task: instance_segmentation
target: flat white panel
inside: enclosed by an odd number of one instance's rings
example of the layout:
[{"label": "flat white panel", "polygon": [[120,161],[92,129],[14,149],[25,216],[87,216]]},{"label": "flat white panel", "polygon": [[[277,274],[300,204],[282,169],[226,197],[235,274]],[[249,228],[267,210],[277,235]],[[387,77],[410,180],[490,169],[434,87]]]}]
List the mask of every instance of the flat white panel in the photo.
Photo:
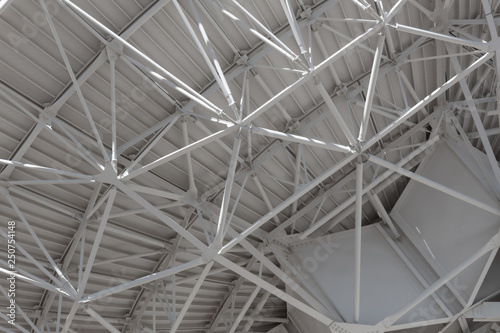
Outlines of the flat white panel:
[{"label": "flat white panel", "polygon": [[[497,232],[500,225],[499,217],[448,195],[412,180],[408,185],[400,200],[393,210],[392,214],[400,214],[407,223],[407,228],[403,228],[432,263],[441,275],[452,270],[479,249]],[[487,190],[462,161],[450,148],[445,141],[436,146],[435,150],[420,166],[417,173],[471,197],[495,207],[499,206],[498,202],[492,198]],[[471,293],[484,265],[486,258],[482,258],[459,275],[453,283],[466,301]]]},{"label": "flat white panel", "polygon": [[[374,225],[362,227],[361,293],[360,324],[375,324],[396,311],[421,293],[424,289],[422,285],[408,268],[404,262],[384,238]],[[353,322],[354,284],[354,230],[348,230],[298,245],[293,248],[295,254],[309,278],[313,279],[335,306],[347,322]],[[408,314],[402,321],[421,319],[417,309]],[[445,315],[440,311],[430,313],[425,319],[441,318]],[[334,251],[327,256],[321,244],[330,244]],[[429,300],[426,300],[418,307],[429,308]]]}]

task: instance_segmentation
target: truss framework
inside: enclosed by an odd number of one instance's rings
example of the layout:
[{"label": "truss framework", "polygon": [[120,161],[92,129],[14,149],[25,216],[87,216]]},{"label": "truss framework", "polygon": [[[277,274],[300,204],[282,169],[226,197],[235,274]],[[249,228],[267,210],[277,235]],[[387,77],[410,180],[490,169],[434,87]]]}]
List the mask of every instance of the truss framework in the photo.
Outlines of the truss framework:
[{"label": "truss framework", "polygon": [[[36,275],[17,265],[15,277],[43,291],[38,315],[17,307],[27,326],[15,325],[22,332],[42,332],[48,328],[71,333],[74,320],[82,320],[81,310],[111,332],[160,330],[156,317],[167,313],[169,333],[178,331],[200,290],[213,274],[230,271],[238,277],[205,329],[215,333],[230,312],[229,332],[249,331],[255,322],[266,321],[278,323],[286,318],[258,316],[267,302],[281,300],[332,329],[344,321],[335,308],[298,272],[290,271],[274,246],[291,236],[303,240],[325,234],[342,225],[351,227],[354,212],[355,254],[354,324],[360,323],[361,228],[370,218],[366,215],[367,201],[392,229],[394,239],[399,236],[379,196],[401,175],[413,179],[499,216],[500,210],[411,172],[420,159],[451,127],[464,134],[467,145],[483,147],[493,172],[491,190],[497,197],[500,192],[500,171],[490,135],[499,135],[484,127],[488,114],[498,117],[495,94],[488,103],[475,94],[481,82],[498,80],[498,37],[490,2],[482,0],[481,23],[448,21],[431,32],[398,23],[398,15],[408,8],[419,10],[433,22],[441,22],[437,15],[454,4],[451,0],[432,11],[413,1],[350,1],[362,10],[358,18],[342,18],[349,24],[370,24],[366,30],[349,41],[329,55],[318,29],[332,30],[327,10],[345,1],[325,0],[308,7],[301,0],[297,16],[290,1],[280,1],[286,28],[273,33],[239,1],[172,1],[185,29],[208,67],[211,80],[205,89],[196,89],[127,40],[170,1],[155,1],[119,34],[70,0],[57,0],[57,5],[105,45],[78,75],[74,73],[63,41],[45,1],[39,2],[71,81],[52,103],[42,107],[2,81],[0,85],[1,98],[32,120],[32,127],[10,158],[0,160],[5,166],[1,171],[0,192],[12,209],[44,256],[37,256],[18,241],[15,249],[39,270]],[[117,63],[133,71],[175,109],[156,124],[120,145],[121,120],[117,114],[116,77],[120,74]],[[98,265],[112,262],[97,259],[105,233],[122,234],[137,241],[152,243],[156,251],[138,254],[136,258],[162,253],[153,272],[91,293],[87,285]],[[17,203],[27,198],[76,222],[79,226],[64,252],[56,261]],[[425,322],[395,325],[398,319],[483,255],[490,254],[484,276],[500,245],[498,233],[475,255],[431,285],[415,301],[375,326],[383,332],[440,323],[449,326],[458,319],[465,333],[468,328],[463,316],[478,305],[471,296],[461,311],[434,323]],[[440,55],[419,59],[449,65],[447,76],[438,70],[436,87],[422,97],[401,68],[416,60],[412,55],[430,42],[441,44]],[[240,50],[231,42],[236,61],[225,69],[204,25],[215,24],[220,39],[229,40],[228,34],[214,21],[213,11],[235,22],[239,28],[260,41],[250,50]],[[110,136],[101,134],[81,87],[109,62]],[[46,133],[80,159],[85,167],[38,165],[23,158],[42,133]],[[213,144],[229,154],[221,181],[207,190],[200,188],[201,176],[194,171],[195,155]],[[93,190],[81,212],[67,207],[32,188],[83,184]],[[147,213],[175,234],[171,240],[160,240],[118,226],[121,217]],[[141,286],[126,319],[106,317],[94,308],[93,303]],[[372,57],[371,67],[351,82],[342,82],[335,65],[362,48]],[[87,132],[72,126],[58,114],[75,93],[91,130]],[[251,186],[255,186],[265,212],[254,220],[242,219],[237,212]],[[294,74],[278,93],[260,75],[262,58],[272,57],[280,60],[265,69]],[[155,172],[170,167],[173,161],[184,160],[189,185],[184,189],[169,183]],[[296,119],[287,104],[300,89],[305,89],[319,101]],[[403,108],[387,101],[378,84],[390,76],[396,76],[397,87],[392,87],[404,101]],[[182,139],[176,148],[158,157],[154,152],[177,125],[181,127]],[[394,31],[418,36],[400,54],[394,50]],[[334,162],[319,173],[310,158],[316,151],[329,155]],[[315,134],[315,127],[328,120],[335,124],[334,139]],[[459,31],[471,23],[490,29],[479,38]],[[258,125],[266,115],[278,111],[284,120],[281,124]],[[274,174],[268,164],[287,160],[289,174]],[[279,202],[267,180],[287,189],[288,196]],[[263,90],[269,98],[258,106],[252,99],[252,90]],[[194,282],[189,294],[179,304],[177,288]],[[235,298],[250,285],[255,285],[243,306]],[[186,212],[181,223],[168,209],[182,206]],[[343,191],[349,194],[331,208],[322,207]],[[336,86],[332,91],[320,79],[328,71]],[[144,313],[152,306],[153,327],[143,324]],[[472,117],[476,133],[458,119],[466,114]],[[125,210],[116,204],[119,197],[139,208]],[[135,157],[124,156],[128,148],[141,146]],[[7,262],[1,260],[0,273],[10,275]],[[179,253],[189,253],[190,261],[175,261]],[[387,121],[382,129],[373,117],[375,113]],[[17,170],[26,170],[26,178],[12,177]],[[313,54],[312,39],[319,45],[320,55]],[[73,263],[77,281],[68,276]],[[396,153],[399,159],[386,160],[388,155]],[[0,14],[12,3],[2,3]],[[450,92],[459,97],[449,103]],[[467,111],[455,106],[463,102]],[[358,120],[354,108],[361,107]],[[309,225],[300,222],[307,216]],[[458,30],[460,38],[450,33]],[[223,99],[213,97],[220,93]]]}]

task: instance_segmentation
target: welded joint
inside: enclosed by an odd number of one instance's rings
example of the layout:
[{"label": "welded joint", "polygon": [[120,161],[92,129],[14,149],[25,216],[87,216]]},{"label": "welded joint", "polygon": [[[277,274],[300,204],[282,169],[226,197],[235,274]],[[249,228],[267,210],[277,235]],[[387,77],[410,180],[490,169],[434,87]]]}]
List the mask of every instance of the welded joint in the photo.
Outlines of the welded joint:
[{"label": "welded joint", "polygon": [[59,290],[63,293],[68,295],[71,299],[76,300],[76,295],[75,290],[68,280],[66,278],[61,282],[63,282],[61,286],[57,288],[55,288]]},{"label": "welded joint", "polygon": [[108,58],[109,61],[116,61],[119,57],[123,55],[123,47],[121,47],[121,51],[116,45],[116,43],[112,42],[106,46],[106,51]]},{"label": "welded joint", "polygon": [[200,257],[202,261],[206,264],[210,263],[216,256],[218,256],[222,248],[222,245],[215,245],[215,243],[212,243],[206,251]]},{"label": "welded joint", "polygon": [[38,124],[39,122],[50,129],[52,129],[52,117],[49,115],[50,111],[50,105],[45,105],[42,113],[39,114]]},{"label": "welded joint", "polygon": [[322,84],[322,80],[320,79],[319,78],[316,74],[313,74],[314,83],[317,87],[318,86]]},{"label": "welded joint", "polygon": [[109,60],[114,59],[112,60],[117,60],[119,57],[123,55],[123,44],[119,42],[111,37],[107,38],[108,42],[105,46],[107,55]]},{"label": "welded joint", "polygon": [[338,96],[342,95],[341,94],[345,95],[349,102],[350,100],[350,99],[348,95],[348,87],[347,83],[343,82],[341,82],[341,84],[335,87],[334,90],[334,94]]},{"label": "welded joint", "polygon": [[289,130],[293,132],[298,133],[299,125],[300,127],[300,122],[298,118],[292,118],[291,120],[287,122],[286,126],[286,130]]},{"label": "welded joint", "polygon": [[249,58],[246,52],[241,52],[241,51],[237,53],[236,53],[234,57],[234,62],[239,65],[242,66],[248,66],[248,62]]},{"label": "welded joint", "polygon": [[104,183],[114,185],[118,182],[119,182],[118,176],[116,171],[109,161],[108,160],[105,164],[105,168],[102,172],[98,174],[93,177],[93,180]]},{"label": "welded joint", "polygon": [[310,19],[312,14],[312,10],[311,6],[303,5],[305,6],[300,6],[300,8],[297,13],[297,16],[299,16],[303,19],[306,20]]},{"label": "welded joint", "polygon": [[81,223],[84,224],[90,222],[87,219],[86,220],[82,214],[74,214],[72,217]]}]

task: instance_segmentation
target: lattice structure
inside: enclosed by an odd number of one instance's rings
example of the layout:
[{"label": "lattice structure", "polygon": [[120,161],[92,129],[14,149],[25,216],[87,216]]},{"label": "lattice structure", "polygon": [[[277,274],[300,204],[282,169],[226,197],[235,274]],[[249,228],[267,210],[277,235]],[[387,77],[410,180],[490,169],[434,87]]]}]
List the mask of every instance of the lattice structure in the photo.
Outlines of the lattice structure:
[{"label": "lattice structure", "polygon": [[[476,174],[494,199],[500,199],[498,76],[498,0],[239,0],[0,0],[0,232],[3,238],[0,262],[0,332],[259,332],[300,330],[298,312],[313,319],[317,328],[340,332],[376,332],[397,330],[395,321],[365,327],[360,311],[362,227],[382,221],[388,226],[388,237],[396,243],[401,231],[389,214],[411,178],[499,216],[499,206],[465,196],[413,171],[443,137],[462,147]],[[352,321],[348,322],[336,311],[337,303],[326,301],[302,267],[291,260],[291,247],[299,242],[314,242],[347,229],[355,229],[355,254],[352,266],[337,268],[354,272]],[[436,323],[414,322],[400,329],[486,331],[498,329],[493,315],[477,324],[469,312],[486,300],[493,304],[497,293],[480,300],[472,300]],[[495,265],[498,242],[491,244],[484,275]],[[326,257],[336,244],[319,243],[318,256]],[[415,263],[416,275],[424,268]]]}]

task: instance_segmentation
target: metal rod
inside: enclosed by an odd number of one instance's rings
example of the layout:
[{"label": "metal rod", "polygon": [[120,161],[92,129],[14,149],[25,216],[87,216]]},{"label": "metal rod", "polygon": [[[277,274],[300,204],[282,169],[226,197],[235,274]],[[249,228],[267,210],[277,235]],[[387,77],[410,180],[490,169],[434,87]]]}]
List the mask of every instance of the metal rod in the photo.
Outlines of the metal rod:
[{"label": "metal rod", "polygon": [[322,81],[317,81],[316,85],[320,93],[328,108],[331,112],[341,129],[351,145],[351,146],[356,147],[357,145],[357,141],[354,137],[351,131],[345,122],[337,107],[335,105],[324,87]]},{"label": "metal rod", "polygon": [[[258,176],[254,174],[253,176],[252,174],[252,178],[261,196],[261,198],[264,202],[269,211],[273,211],[274,208],[265,190],[262,185],[262,184],[258,178]],[[274,221],[279,225],[281,223],[279,219],[279,218],[276,213],[273,217]]]},{"label": "metal rod", "polygon": [[477,60],[464,70],[451,78],[446,82],[428,95],[403,114],[396,120],[381,130],[362,146],[361,151],[366,151],[394,129],[410,118],[413,115],[430,103],[456,83],[483,64],[493,57],[495,53],[487,53]]},{"label": "metal rod", "polygon": [[210,1],[213,5],[218,7],[222,12],[233,20],[241,26],[249,31],[262,41],[270,46],[293,61],[299,57],[278,38],[270,31],[257,19],[242,6],[237,0],[233,0],[232,3],[236,5],[245,15],[268,35],[274,43],[264,36],[252,28],[235,16],[214,2]]},{"label": "metal rod", "polygon": [[109,191],[110,193],[104,211],[103,215],[100,222],[98,230],[94,238],[94,242],[88,257],[87,262],[86,268],[80,280],[80,284],[78,285],[76,299],[77,299],[73,304],[68,315],[67,315],[64,326],[63,325],[62,333],[66,333],[70,327],[76,313],[79,307],[79,300],[82,296],[85,290],[85,288],[90,277],[90,275],[93,265],[95,259],[104,233],[107,221],[117,193],[116,187],[114,187]]},{"label": "metal rod", "polygon": [[[8,276],[14,275],[17,278],[21,280],[41,288],[55,293],[60,293],[61,291],[59,290],[53,285],[34,276],[29,277],[29,273],[17,268],[17,272],[14,272],[0,267],[0,273],[2,273]],[[8,267],[7,263],[2,260],[0,262],[7,267]],[[26,275],[21,275],[24,274]]]},{"label": "metal rod", "polygon": [[372,191],[371,191],[367,193],[367,194],[370,201],[373,206],[377,211],[380,216],[384,222],[384,223],[388,225],[391,230],[393,237],[397,239],[397,238],[401,237],[385,208],[377,194]]},{"label": "metal rod", "polygon": [[57,313],[56,326],[56,333],[59,333],[60,331],[61,314],[62,302],[62,294],[59,294],[58,307]]},{"label": "metal rod", "polygon": [[324,141],[318,138],[318,139],[307,137],[300,135],[285,133],[264,128],[251,126],[253,127],[244,127],[249,131],[254,133],[276,138],[287,141],[294,142],[320,148],[328,149],[334,151],[346,153],[350,153],[353,151],[350,147],[330,142]]},{"label": "metal rod", "polygon": [[[326,49],[325,45],[317,29],[313,30],[313,35],[319,48],[321,53],[324,58],[328,58],[329,54],[330,54]],[[341,81],[333,65],[329,65],[328,68],[337,86],[340,86],[342,82]]]},{"label": "metal rod", "polygon": [[493,207],[473,198],[447,187],[427,178],[410,171],[399,166],[397,166],[380,158],[370,155],[369,160],[384,167],[392,170],[417,181],[430,187],[454,197],[458,199],[496,215],[500,216],[500,209]]},{"label": "metal rod", "polygon": [[221,248],[223,240],[224,235],[224,231],[226,230],[225,224],[229,222],[226,219],[228,211],[231,198],[231,194],[235,176],[237,164],[237,158],[238,158],[242,140],[239,134],[234,138],[233,151],[229,164],[228,171],[224,192],[221,207],[218,221],[216,234],[214,242],[217,248]]},{"label": "metal rod", "polygon": [[354,311],[353,322],[358,324],[360,315],[360,294],[361,272],[361,244],[362,222],[362,208],[363,200],[362,202],[363,188],[363,164],[360,160],[356,165],[356,193],[355,197],[356,201],[355,220],[355,258],[354,281]]},{"label": "metal rod", "polygon": [[89,109],[76,78],[69,61],[56,29],[53,23],[45,3],[44,0],[39,0],[40,4],[45,14],[46,19],[55,40],[64,62],[65,66],[73,84],[90,125],[95,138],[97,141],[100,150],[105,161],[109,159],[100,136],[97,130],[96,126]]},{"label": "metal rod", "polygon": [[104,327],[113,333],[120,333],[122,332],[115,327],[110,323],[110,322],[105,319],[93,309],[87,306],[82,307],[87,314],[88,314],[98,322]]},{"label": "metal rod", "polygon": [[155,207],[150,203],[135,192],[126,185],[119,181],[115,184],[120,190],[126,194],[133,200],[146,209],[152,214],[183,237],[188,241],[199,249],[203,253],[207,251],[208,247],[202,242],[188,231],[171,218],[161,211]]},{"label": "metal rod", "polygon": [[245,315],[248,310],[262,288],[257,285],[254,290],[245,303],[243,307],[237,317],[233,322],[231,327],[228,333],[234,333],[236,329]]},{"label": "metal rod", "polygon": [[59,179],[57,180],[36,180],[30,181],[32,180],[20,181],[7,181],[7,184],[11,186],[20,185],[43,185],[62,184],[84,184],[93,183],[96,181],[94,180],[86,180],[78,179],[80,180],[66,179]]},{"label": "metal rod", "polygon": [[117,170],[117,156],[116,119],[116,81],[115,79],[116,75],[115,71],[116,59],[117,55],[110,49],[108,49],[108,53],[112,53],[109,57],[110,65],[110,69],[111,101],[111,119],[112,145],[111,162],[115,170]]},{"label": "metal rod", "polygon": [[483,42],[472,41],[467,39],[450,36],[443,34],[421,29],[417,28],[396,23],[395,25],[389,24],[388,25],[394,28],[399,31],[418,35],[455,44],[468,46],[482,50],[488,52],[490,51],[489,48],[490,47],[488,43],[483,41]]},{"label": "metal rod", "polygon": [[[482,143],[494,175],[497,185],[497,190],[500,186],[500,168],[496,157],[491,145],[489,141],[482,121],[477,110],[476,104],[473,101],[473,97],[466,80],[463,79],[459,81],[463,93],[467,101],[468,106],[475,125],[479,134]],[[452,57],[451,62],[456,73],[461,72],[461,67],[456,57]],[[450,50],[447,45],[448,52]]]},{"label": "metal rod", "polygon": [[[193,168],[191,154],[188,152],[186,155],[187,170],[188,174],[189,182],[189,190],[192,194],[196,194],[197,190],[195,182]],[[187,125],[187,119],[184,117],[181,122],[184,145],[187,146],[189,145],[189,139]]]},{"label": "metal rod", "polygon": [[379,324],[381,324],[387,328],[389,327],[414,307],[448,282],[461,272],[487,253],[500,246],[500,233],[497,233],[480,249],[461,264],[456,267],[431,285],[422,293],[403,307],[398,311],[382,320]]},{"label": "metal rod", "polygon": [[477,295],[492,264],[499,249],[497,248],[493,249],[484,266],[480,276],[479,277],[471,294],[467,303],[467,307],[470,307],[473,303],[474,302]]},{"label": "metal rod", "polygon": [[[294,168],[295,166],[294,183],[295,185],[294,190],[295,194],[299,189],[299,185],[301,172],[300,163],[302,159],[302,152],[303,150],[302,145],[298,144],[297,146],[297,150],[295,158],[295,163]],[[298,201],[294,201],[292,204],[292,215],[294,215],[297,211],[297,209]]]},{"label": "metal rod", "polygon": [[[24,253],[38,267],[48,276],[61,287],[67,285],[67,289],[65,292],[73,293],[72,297],[76,293],[73,287],[69,282],[65,275],[61,271],[52,258],[50,254],[47,250],[26,219],[8,192],[3,194],[9,203],[23,223],[25,227],[42,252],[49,262],[51,266],[57,274],[60,280],[55,279],[52,274],[51,274],[40,264],[37,265],[38,261],[32,257],[26,252]],[[0,229],[1,234],[5,237],[8,236]],[[16,241],[16,248],[19,248],[21,250],[20,246]]]},{"label": "metal rod", "polygon": [[211,70],[215,79],[216,79],[227,101],[229,106],[234,109],[237,115],[235,102],[223,71],[217,58],[204,26],[192,1],[192,0],[188,1],[193,12],[199,29],[202,35],[205,46],[208,51],[207,53],[199,41],[182,9],[176,0],[174,0],[174,3],[181,14],[181,16],[198,46],[200,50]]},{"label": "metal rod", "polygon": [[[335,216],[341,212],[356,201],[355,195],[351,197],[331,211],[312,226],[302,233],[299,237],[302,240],[309,236],[312,233],[323,225],[331,220]],[[437,136],[429,140],[397,163],[398,166],[402,166],[432,145],[438,140]],[[395,171],[386,171],[375,180],[371,183],[363,188],[363,194],[371,190],[376,186],[389,177]],[[333,223],[329,226],[332,227]]]},{"label": "metal rod", "polygon": [[308,53],[307,47],[306,47],[300,31],[300,27],[299,27],[294,14],[293,9],[289,1],[287,0],[281,0],[281,4],[286,16],[288,21],[294,37],[299,47],[301,54],[305,54]]},{"label": "metal rod", "polygon": [[249,272],[243,268],[235,264],[228,259],[220,255],[216,255],[214,258],[215,261],[228,268],[234,272],[244,277],[249,281],[270,292],[274,295],[283,300],[292,306],[316,319],[320,322],[328,326],[332,324],[333,320],[288,294],[284,292],[280,289],[274,286],[262,279]]},{"label": "metal rod", "polygon": [[[304,84],[309,79],[326,68],[335,61],[339,59],[352,49],[382,28],[382,25],[376,25],[365,32],[326,59],[312,70],[310,73],[296,81],[280,92],[274,95],[270,100],[243,119],[238,126],[232,125],[227,128],[214,133],[172,153],[166,155],[147,165],[142,167],[127,175],[123,175],[120,179],[128,180],[146,172],[186,153],[217,140],[235,131],[241,126],[249,125],[254,120],[277,104],[284,98]],[[396,12],[400,5],[407,0],[400,0],[393,8],[388,16]],[[370,141],[370,145],[375,144]],[[354,140],[351,133],[352,140]]]},{"label": "metal rod", "polygon": [[103,290],[89,295],[79,301],[79,303],[85,303],[89,302],[132,288],[164,278],[183,271],[189,269],[199,266],[205,263],[204,258],[198,258],[183,264],[179,265],[162,271],[153,273],[131,281],[124,283],[120,285]]},{"label": "metal rod", "polygon": [[371,72],[367,93],[366,99],[364,107],[363,116],[361,123],[359,132],[358,141],[363,142],[365,141],[372,104],[380,65],[380,62],[384,45],[385,35],[381,34],[378,38],[377,46]]},{"label": "metal rod", "polygon": [[[271,294],[269,291],[266,291],[260,298],[258,303],[256,304],[254,309],[251,313],[248,319],[246,319],[247,321],[243,327],[242,332],[248,332],[250,329],[253,323],[259,319],[257,317],[262,310],[265,304],[269,298]],[[274,277],[270,285],[276,286],[279,281],[279,279],[275,278]],[[270,318],[263,318],[260,320],[265,320]]]},{"label": "metal rod", "polygon": [[[68,0],[59,0],[57,1],[69,7],[96,25],[101,29],[125,46],[135,54],[147,62],[155,68],[166,75],[182,88],[178,90],[185,95],[197,101],[202,105],[215,112],[220,113],[221,109],[216,106],[211,102],[201,95],[199,94],[185,83],[159,65],[125,40],[110,29],[98,21],[90,15]],[[89,31],[93,32],[93,30],[88,23]]]},{"label": "metal rod", "polygon": [[235,238],[222,248],[220,253],[224,253],[228,251],[242,240],[259,228],[293,202],[297,200],[324,180],[329,177],[355,159],[356,155],[352,155],[348,156],[343,159],[309,183],[302,186],[301,190],[292,195],[287,199],[283,201],[270,211],[242,232]]},{"label": "metal rod", "polygon": [[[180,116],[180,113],[174,113],[148,129],[122,145],[118,149],[118,154],[122,153],[129,148],[142,141],[147,137],[156,132],[155,138],[159,136],[157,132],[161,130],[163,131],[173,122],[175,123]],[[157,142],[150,140],[145,147],[142,148],[143,151],[147,147],[149,147],[152,143],[156,144]],[[124,57],[123,60],[127,60]],[[130,166],[127,168],[131,169]],[[162,138],[161,134],[160,135]]]},{"label": "metal rod", "polygon": [[76,178],[92,180],[94,176],[72,172],[60,170],[36,165],[23,163],[15,161],[0,159],[0,164],[13,165],[27,168],[32,169],[39,171],[47,172],[57,174],[64,175]]},{"label": "metal rod", "polygon": [[[191,290],[191,291],[174,323],[171,327],[169,333],[175,333],[179,327],[194,299],[197,293],[201,287],[203,283],[214,263],[214,261],[210,261],[206,266],[200,275],[197,281]],[[175,307],[174,310],[175,312]]]}]

